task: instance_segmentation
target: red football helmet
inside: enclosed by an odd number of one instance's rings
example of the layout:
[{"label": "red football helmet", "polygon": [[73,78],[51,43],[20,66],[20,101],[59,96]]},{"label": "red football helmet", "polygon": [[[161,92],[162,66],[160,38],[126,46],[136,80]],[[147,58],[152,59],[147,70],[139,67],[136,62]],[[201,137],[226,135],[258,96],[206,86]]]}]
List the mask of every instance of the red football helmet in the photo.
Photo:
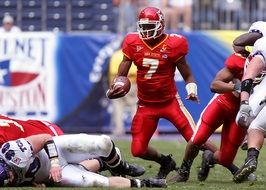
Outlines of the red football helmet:
[{"label": "red football helmet", "polygon": [[160,9],[153,7],[147,7],[140,12],[137,24],[137,29],[139,33],[140,38],[145,40],[158,38],[158,37],[162,35],[164,31],[165,22],[164,21],[164,16]]}]

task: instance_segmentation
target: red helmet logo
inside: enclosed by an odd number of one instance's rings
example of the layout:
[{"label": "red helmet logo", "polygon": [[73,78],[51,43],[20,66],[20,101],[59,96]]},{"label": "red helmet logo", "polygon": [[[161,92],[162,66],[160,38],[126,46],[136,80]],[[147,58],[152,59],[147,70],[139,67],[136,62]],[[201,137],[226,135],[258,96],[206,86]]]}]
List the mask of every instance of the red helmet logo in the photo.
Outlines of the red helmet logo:
[{"label": "red helmet logo", "polygon": [[164,30],[164,16],[160,9],[153,7],[147,7],[140,12],[137,24],[137,28],[139,33],[140,38],[145,40],[149,39],[153,39],[157,38],[163,34]]}]

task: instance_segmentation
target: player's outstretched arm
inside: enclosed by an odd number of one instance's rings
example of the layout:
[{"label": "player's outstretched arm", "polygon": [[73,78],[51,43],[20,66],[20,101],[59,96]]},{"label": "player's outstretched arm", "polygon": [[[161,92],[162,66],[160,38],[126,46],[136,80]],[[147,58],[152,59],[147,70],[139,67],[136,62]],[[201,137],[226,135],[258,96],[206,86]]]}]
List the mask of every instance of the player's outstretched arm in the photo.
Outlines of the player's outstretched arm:
[{"label": "player's outstretched arm", "polygon": [[122,61],[119,66],[118,71],[116,76],[113,80],[109,88],[106,93],[107,97],[111,99],[114,99],[122,97],[127,93],[127,88],[124,88],[124,86],[119,84],[116,79],[119,76],[123,76],[127,77],[128,73],[132,63],[131,59],[130,61],[126,56],[124,56]]},{"label": "player's outstretched arm", "polygon": [[189,65],[188,65],[185,57],[182,57],[176,62],[176,66],[184,80],[186,84],[186,87],[187,95],[186,99],[194,101],[199,102],[199,99],[197,95],[197,86],[195,80],[193,76],[190,68]]},{"label": "player's outstretched arm", "polygon": [[226,67],[225,67],[221,69],[216,75],[210,86],[211,91],[217,93],[223,93],[235,91],[240,90],[240,82],[239,80],[234,82],[235,83],[230,83],[228,82],[232,81],[234,76],[232,72]]},{"label": "player's outstretched arm", "polygon": [[50,171],[50,178],[51,178],[56,182],[60,182],[61,180],[61,169],[58,157],[57,149],[55,144],[53,140],[51,135],[47,134],[40,134],[38,135],[34,135],[26,138],[26,139],[31,145],[33,150],[33,154],[39,153],[38,152],[42,149],[44,149],[46,152],[50,161],[51,166]]},{"label": "player's outstretched arm", "polygon": [[44,148],[46,142],[50,141],[51,139],[52,141],[52,136],[48,134],[40,134],[36,135],[30,136],[26,138],[25,138],[31,145],[32,146],[32,150],[33,154],[35,154],[39,152],[40,150]]}]

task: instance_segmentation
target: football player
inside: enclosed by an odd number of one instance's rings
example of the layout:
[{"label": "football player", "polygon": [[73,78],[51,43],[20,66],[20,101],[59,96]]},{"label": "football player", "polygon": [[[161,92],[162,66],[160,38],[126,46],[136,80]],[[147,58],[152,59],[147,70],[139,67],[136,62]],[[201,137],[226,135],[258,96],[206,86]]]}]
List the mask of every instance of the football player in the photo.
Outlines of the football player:
[{"label": "football player", "polygon": [[[249,32],[242,40],[245,42],[249,41],[252,37],[251,34],[256,34],[262,37],[256,40],[252,51],[252,59],[248,65],[242,79],[241,88],[241,105],[239,111],[237,115],[236,120],[239,125],[243,127],[248,128],[248,147],[247,156],[244,164],[235,175],[233,179],[236,182],[242,182],[245,177],[256,170],[257,166],[258,158],[260,151],[263,145],[266,128],[266,122],[265,117],[266,111],[265,102],[266,92],[265,94],[266,82],[265,74],[266,68],[266,63],[265,59],[266,55],[266,29],[265,31],[266,22],[260,22],[255,23],[250,26]],[[258,77],[262,81],[254,87],[254,83]]]},{"label": "football player", "polygon": [[118,152],[109,136],[103,135],[98,136],[96,135],[78,134],[70,135],[64,135],[53,137],[47,134],[41,134],[6,142],[6,143],[2,145],[0,152],[0,186],[15,186],[24,185],[28,182],[32,183],[41,184],[50,183],[51,178],[57,186],[93,187],[166,187],[166,180],[160,179],[129,179],[121,177],[105,177],[94,172],[98,165],[87,166],[86,168],[79,164],[83,161],[91,158],[100,157],[103,162],[109,166],[115,172],[124,172],[127,168],[125,161],[121,160],[121,156]]},{"label": "football player", "polygon": [[[150,140],[156,130],[160,118],[168,119],[171,122],[187,141],[191,138],[193,131],[194,121],[182,103],[178,94],[174,78],[176,69],[178,69],[186,84],[187,99],[196,102],[200,102],[197,93],[197,86],[188,64],[186,60],[186,56],[188,52],[188,44],[187,40],[184,36],[176,34],[168,34],[164,32],[165,26],[164,15],[158,8],[150,7],[145,7],[139,14],[137,23],[138,33],[130,33],[125,38],[122,46],[122,50],[124,54],[123,59],[118,68],[117,76],[127,76],[130,68],[133,62],[137,67],[137,75],[136,79],[137,87],[138,104],[137,111],[132,121],[131,130],[132,137],[131,150],[133,156],[148,160],[154,161],[160,164],[160,169],[156,177],[159,178],[166,178],[170,171],[175,170],[176,164],[170,155],[163,155],[155,148],[149,145]],[[119,97],[125,94],[123,90],[112,83],[106,95],[110,98]]]},{"label": "football player", "polygon": [[[233,46],[235,51],[238,52],[232,54],[226,59],[224,68],[219,71],[211,84],[211,91],[216,93],[207,105],[201,114],[199,121],[197,124],[197,128],[191,139],[188,143],[186,149],[185,154],[183,159],[187,162],[192,163],[198,152],[200,146],[207,141],[210,136],[222,125],[221,140],[220,149],[214,152],[207,150],[204,151],[201,167],[198,173],[198,180],[205,181],[209,173],[209,169],[217,163],[221,164],[230,170],[233,175],[239,168],[232,163],[239,147],[242,143],[246,134],[246,129],[238,126],[235,121],[235,118],[239,108],[240,81],[243,75],[245,62],[249,54],[250,53],[243,48],[238,46]],[[182,164],[173,180],[180,182],[187,181],[190,173],[190,168],[183,164]]]},{"label": "football player", "polygon": [[56,136],[64,134],[62,130],[56,125],[52,123],[46,121],[36,120],[22,120],[16,119],[2,115],[0,115],[0,146],[4,143],[10,140],[15,140],[19,138],[24,138],[33,135],[45,133],[45,134],[49,134],[53,136]]},{"label": "football player", "polygon": [[[0,146],[4,143],[11,140],[15,140],[20,138],[24,138],[30,136],[38,134],[49,134],[53,136],[57,136],[62,135],[64,134],[62,130],[56,125],[50,122],[38,120],[21,120],[1,115],[0,116]],[[111,170],[111,168],[104,164],[100,158],[97,158],[97,160],[86,160],[81,163],[85,166],[89,165],[89,166],[99,162],[101,166],[100,170],[102,171],[106,170],[110,171],[112,175],[126,175],[133,176],[133,177],[142,175],[145,171],[143,168],[139,167],[135,167],[129,163],[125,162],[126,165],[125,165],[128,169],[124,171],[126,173],[121,173],[122,171],[117,173]]]}]

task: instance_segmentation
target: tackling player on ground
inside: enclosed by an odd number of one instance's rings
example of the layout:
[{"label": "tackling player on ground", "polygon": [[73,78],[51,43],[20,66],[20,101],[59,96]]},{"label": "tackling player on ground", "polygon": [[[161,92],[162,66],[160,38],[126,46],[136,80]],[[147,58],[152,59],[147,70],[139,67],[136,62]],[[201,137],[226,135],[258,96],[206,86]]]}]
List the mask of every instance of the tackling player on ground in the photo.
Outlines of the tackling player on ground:
[{"label": "tackling player on ground", "polygon": [[[1,115],[0,116],[0,146],[4,143],[11,140],[16,140],[20,138],[25,138],[33,135],[42,134],[49,134],[53,136],[57,136],[62,135],[64,134],[60,127],[51,122],[38,120],[21,120]],[[85,165],[93,165],[98,162],[101,166],[100,171],[106,170],[110,171],[112,175],[120,175],[124,176],[126,175],[136,177],[134,176],[139,176],[143,174],[145,172],[144,168],[134,165],[130,164],[125,161],[123,162],[124,164],[124,169],[119,171],[115,171],[107,165],[100,159],[102,158],[98,158],[94,160],[91,160],[93,159],[83,161],[82,164]]]},{"label": "tackling player on ground", "polygon": [[0,146],[4,143],[10,140],[15,140],[19,138],[24,138],[32,135],[41,134],[49,134],[53,136],[57,136],[62,135],[64,134],[62,130],[56,125],[50,122],[38,120],[21,120],[12,118],[2,115],[0,115]]},{"label": "tackling player on ground", "polygon": [[[101,167],[99,162],[95,158],[99,158],[115,172],[119,173],[120,172],[124,173],[127,168],[112,140],[107,135],[89,135],[85,134],[63,135],[52,138],[49,134],[41,134],[6,142],[0,149],[0,186],[13,186],[28,185],[32,183],[39,184],[51,184],[51,179],[55,184],[52,185],[61,186],[88,187],[166,187],[166,183],[165,180],[159,179],[128,179],[121,177],[106,177],[96,173]],[[94,163],[86,164],[82,163],[89,159],[94,159]]]}]

